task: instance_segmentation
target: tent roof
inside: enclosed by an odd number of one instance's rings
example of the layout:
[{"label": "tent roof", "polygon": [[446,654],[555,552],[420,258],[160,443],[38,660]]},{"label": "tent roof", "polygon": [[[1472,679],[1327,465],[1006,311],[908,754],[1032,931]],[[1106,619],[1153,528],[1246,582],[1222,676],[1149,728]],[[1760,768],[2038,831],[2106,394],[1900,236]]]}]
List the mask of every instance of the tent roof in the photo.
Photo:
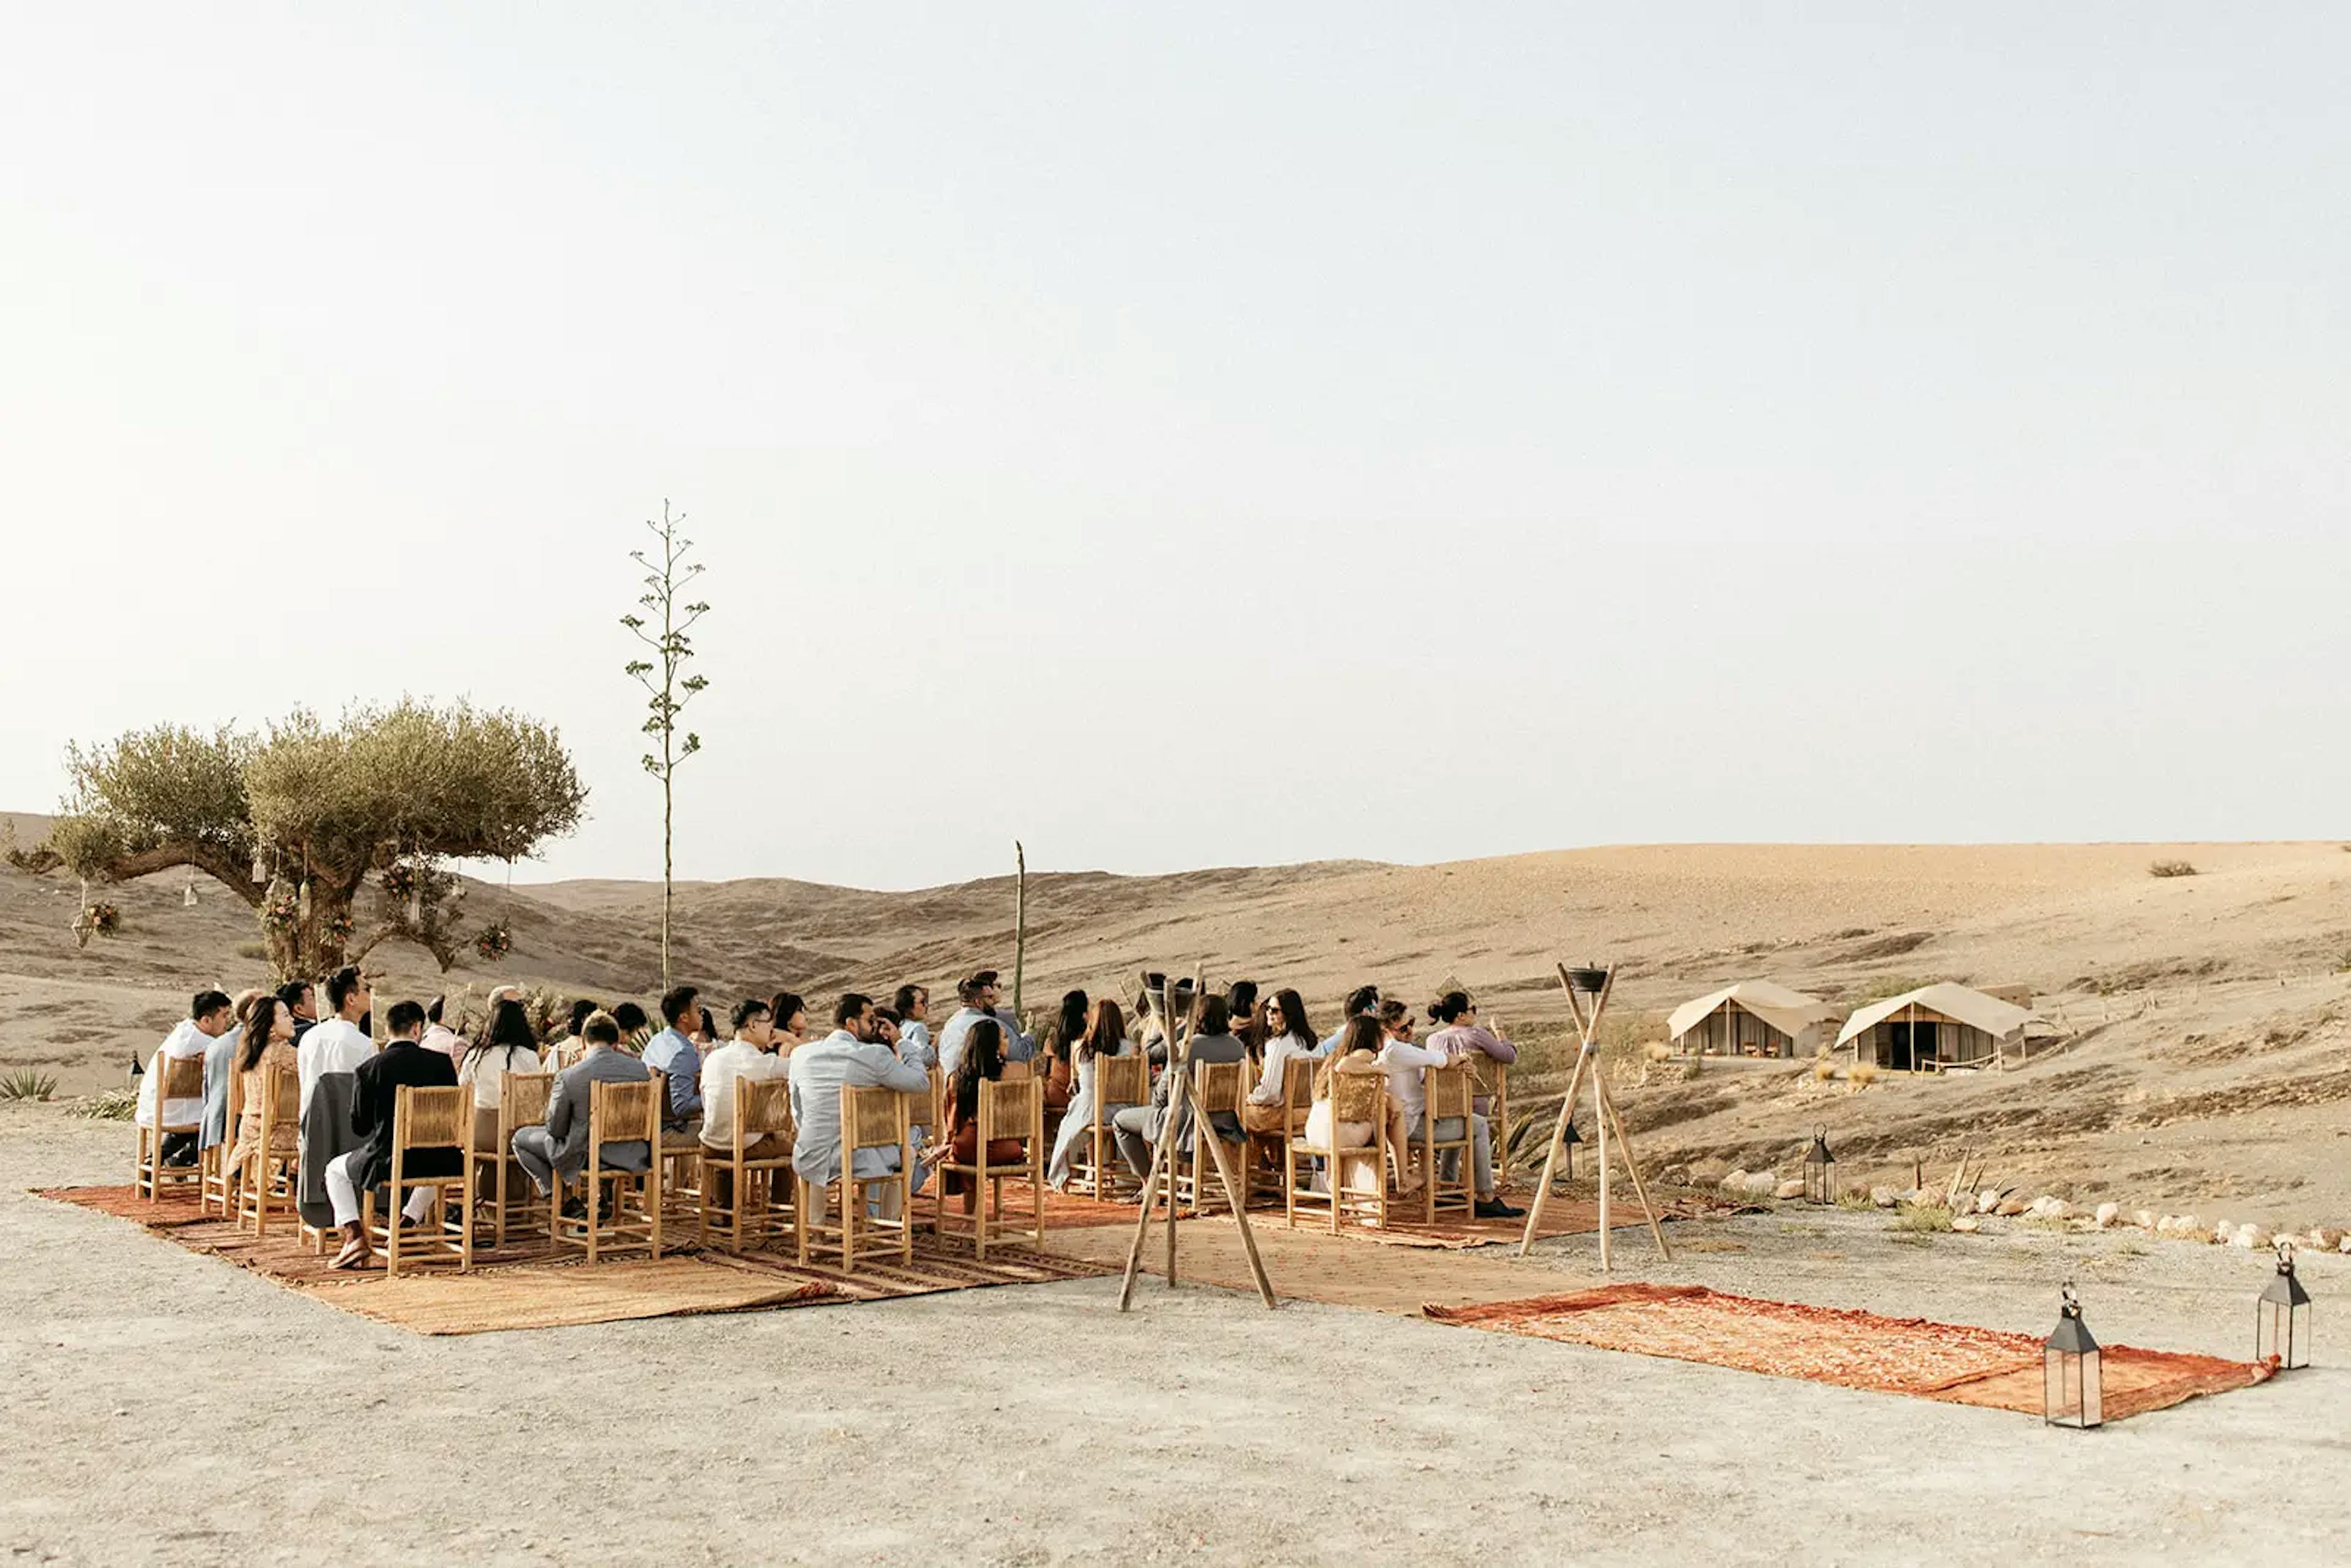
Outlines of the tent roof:
[{"label": "tent roof", "polygon": [[1811,1025],[1834,1016],[1836,1009],[1822,1000],[1766,980],[1747,980],[1684,1004],[1668,1017],[1668,1037],[1678,1038],[1732,1000],[1781,1032],[1793,1036]]},{"label": "tent roof", "polygon": [[1878,1002],[1856,1011],[1846,1023],[1836,1042],[1842,1046],[1914,1003],[1959,1023],[1981,1030],[1996,1038],[2009,1035],[2029,1022],[2041,1021],[2038,1014],[1953,982],[1941,982]]}]

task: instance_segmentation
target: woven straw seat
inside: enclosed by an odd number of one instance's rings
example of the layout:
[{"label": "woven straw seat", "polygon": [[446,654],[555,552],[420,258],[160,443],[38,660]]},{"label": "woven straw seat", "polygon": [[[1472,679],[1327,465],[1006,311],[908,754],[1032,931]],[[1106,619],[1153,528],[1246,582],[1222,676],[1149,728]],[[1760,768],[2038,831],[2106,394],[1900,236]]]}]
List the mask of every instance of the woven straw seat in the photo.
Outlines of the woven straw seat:
[{"label": "woven straw seat", "polygon": [[469,1164],[488,1168],[475,1176],[477,1197],[487,1196],[491,1206],[494,1246],[505,1248],[510,1228],[539,1230],[538,1206],[526,1201],[532,1189],[513,1152],[513,1134],[522,1127],[544,1124],[556,1077],[552,1072],[508,1072],[501,1073],[497,1127],[494,1149],[468,1148]]},{"label": "woven straw seat", "polygon": [[1121,1201],[1131,1197],[1141,1186],[1117,1157],[1114,1135],[1111,1124],[1112,1107],[1146,1103],[1150,1096],[1149,1062],[1140,1052],[1123,1056],[1095,1056],[1092,1062],[1095,1094],[1087,1128],[1071,1152],[1070,1190],[1103,1200]]},{"label": "woven straw seat", "polygon": [[383,1222],[378,1219],[373,1188],[363,1195],[361,1218],[369,1235],[384,1251],[387,1277],[396,1277],[403,1265],[426,1260],[455,1261],[461,1272],[472,1269],[472,1198],[475,1188],[471,1161],[461,1161],[463,1200],[459,1224],[445,1223],[440,1204],[425,1220],[413,1227],[401,1222],[400,1210],[410,1190],[453,1185],[447,1176],[418,1176],[408,1175],[405,1162],[410,1152],[428,1150],[465,1151],[471,1140],[472,1092],[466,1086],[425,1087],[401,1084],[396,1092],[390,1174],[385,1186],[387,1209]]},{"label": "woven straw seat", "polygon": [[152,1200],[159,1197],[162,1188],[202,1183],[202,1166],[194,1163],[183,1168],[164,1166],[160,1154],[166,1134],[200,1134],[202,1121],[186,1124],[165,1124],[165,1117],[172,1101],[201,1101],[203,1094],[203,1057],[169,1057],[159,1048],[150,1062],[149,1076],[155,1088],[152,1125],[139,1126],[133,1185],[134,1194]]},{"label": "woven straw seat", "polygon": [[299,1155],[295,1135],[299,1124],[299,1077],[295,1068],[270,1069],[260,1113],[258,1146],[249,1154],[244,1168],[233,1174],[235,1216],[241,1229],[248,1225],[256,1238],[265,1237],[273,1209],[295,1219],[298,1193]]},{"label": "woven straw seat", "polygon": [[1498,1181],[1507,1179],[1510,1173],[1509,1065],[1480,1051],[1474,1051],[1463,1058],[1471,1069],[1474,1083],[1473,1095],[1490,1100],[1489,1117],[1493,1145],[1492,1156]]},{"label": "woven straw seat", "polygon": [[1221,1112],[1238,1116],[1242,1097],[1245,1062],[1196,1061],[1193,1065],[1196,1103],[1192,1124],[1191,1148],[1188,1155],[1180,1153],[1170,1162],[1169,1177],[1174,1183],[1176,1204],[1205,1213],[1212,1195],[1216,1203],[1230,1209],[1220,1180],[1214,1179],[1215,1157],[1207,1141],[1218,1135],[1209,1121],[1210,1113]]},{"label": "woven straw seat", "polygon": [[[1427,1068],[1423,1074],[1426,1100],[1421,1136],[1414,1141],[1411,1153],[1424,1176],[1424,1221],[1434,1224],[1440,1212],[1470,1216],[1474,1207],[1472,1099],[1475,1084],[1470,1062],[1465,1060],[1441,1068]],[[1439,1138],[1436,1133],[1440,1122],[1458,1119],[1462,1131],[1452,1138]],[[1447,1154],[1454,1155],[1455,1176],[1448,1178],[1441,1174]]]},{"label": "woven straw seat", "polygon": [[[977,1257],[984,1260],[991,1236],[1024,1235],[1043,1241],[1044,1139],[1042,1122],[1043,1082],[1032,1075],[979,1082],[975,1117],[977,1138],[974,1159],[968,1163],[944,1156],[935,1170],[934,1230],[938,1235],[970,1235]],[[1016,1229],[1003,1215],[1002,1182],[1016,1177],[1029,1181],[1032,1207],[1030,1225]],[[946,1176],[952,1173],[975,1185],[977,1195],[967,1231],[959,1221],[951,1222]],[[1022,1155],[1010,1163],[989,1163],[990,1144],[998,1139],[1021,1141]]]},{"label": "woven straw seat", "polygon": [[224,1136],[221,1141],[199,1151],[199,1212],[217,1215],[224,1219],[231,1218],[235,1212],[236,1173],[230,1168],[229,1160],[244,1110],[244,1073],[235,1071],[233,1051],[227,1063],[226,1113]]},{"label": "woven straw seat", "polygon": [[[839,1245],[842,1270],[853,1272],[860,1259],[894,1255],[903,1266],[911,1264],[913,1254],[911,1102],[909,1094],[878,1086],[843,1086],[841,1091],[841,1142],[839,1171],[833,1181],[819,1186],[795,1173],[796,1259],[808,1262],[812,1240]],[[857,1176],[854,1155],[861,1150],[894,1148],[900,1156],[897,1168],[881,1176]],[[866,1213],[869,1197],[880,1197],[884,1212],[874,1217]],[[840,1223],[828,1223],[833,1194],[840,1197]]]},{"label": "woven straw seat", "polygon": [[[591,1266],[611,1253],[644,1251],[656,1260],[661,1256],[663,1226],[662,1180],[664,1162],[658,1155],[661,1103],[651,1080],[634,1082],[597,1082],[591,1084],[590,1134],[580,1181],[585,1219],[566,1219],[561,1216],[562,1184],[559,1182],[549,1196],[549,1227],[558,1249],[578,1249]],[[609,1167],[603,1160],[606,1145],[647,1143],[651,1155],[649,1171],[639,1173]]]},{"label": "woven straw seat", "polygon": [[[1372,1218],[1384,1227],[1387,1220],[1388,1113],[1384,1072],[1376,1069],[1332,1071],[1329,1089],[1333,1133],[1343,1123],[1369,1124],[1373,1131],[1368,1144],[1336,1148],[1319,1144],[1301,1134],[1288,1142],[1283,1152],[1286,1221],[1294,1228],[1301,1210],[1327,1216],[1329,1230],[1336,1234],[1343,1216]],[[1311,1186],[1311,1164],[1319,1158],[1325,1167],[1325,1191],[1316,1193]],[[1360,1174],[1367,1164],[1370,1174],[1367,1179]]]},{"label": "woven straw seat", "polygon": [[[727,1250],[741,1252],[774,1238],[779,1242],[787,1226],[796,1229],[790,1157],[794,1132],[788,1080],[781,1076],[767,1080],[738,1077],[732,1082],[734,1124],[731,1145],[722,1151],[705,1146],[699,1154],[703,1170],[697,1204],[701,1239],[707,1246],[719,1238]],[[769,1136],[777,1140],[767,1155],[748,1152]]]}]

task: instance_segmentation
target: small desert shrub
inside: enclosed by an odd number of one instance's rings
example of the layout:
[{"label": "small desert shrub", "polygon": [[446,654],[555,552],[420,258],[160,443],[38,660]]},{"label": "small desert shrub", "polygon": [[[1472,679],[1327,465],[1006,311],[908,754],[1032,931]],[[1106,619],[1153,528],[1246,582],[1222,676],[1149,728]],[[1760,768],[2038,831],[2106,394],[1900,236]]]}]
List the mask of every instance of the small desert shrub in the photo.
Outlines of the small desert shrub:
[{"label": "small desert shrub", "polygon": [[1847,1073],[1848,1081],[1855,1092],[1865,1089],[1876,1081],[1878,1070],[1873,1062],[1856,1061]]},{"label": "small desert shrub", "polygon": [[1866,1187],[1855,1186],[1848,1188],[1838,1196],[1836,1202],[1838,1208],[1854,1211],[1867,1210],[1875,1208],[1875,1202]]},{"label": "small desert shrub", "polygon": [[1663,1061],[1668,1060],[1672,1053],[1671,1048],[1667,1042],[1659,1040],[1651,1040],[1645,1048],[1648,1059],[1653,1061]]},{"label": "small desert shrub", "polygon": [[1815,1059],[1812,1071],[1813,1078],[1818,1082],[1828,1082],[1835,1077],[1835,1063],[1824,1054]]},{"label": "small desert shrub", "polygon": [[2158,878],[2169,878],[2193,876],[2199,874],[2196,866],[2184,860],[2158,860],[2149,865],[2149,875]]},{"label": "small desert shrub", "polygon": [[27,1069],[11,1073],[0,1080],[0,1101],[47,1101],[52,1097],[57,1085],[56,1076]]},{"label": "small desert shrub", "polygon": [[77,1101],[69,1109],[69,1113],[78,1117],[114,1121],[129,1121],[134,1117],[138,1097],[136,1090],[127,1088],[106,1092]]},{"label": "small desert shrub", "polygon": [[255,941],[237,944],[234,950],[236,956],[242,959],[256,961],[267,961],[270,956],[266,943]]},{"label": "small desert shrub", "polygon": [[1696,1081],[1702,1075],[1704,1069],[1704,1057],[1694,1054],[1684,1061],[1682,1071],[1682,1077],[1685,1082]]},{"label": "small desert shrub", "polygon": [[1897,1213],[1895,1222],[1896,1230],[1912,1232],[1936,1232],[1949,1231],[1952,1228],[1953,1212],[1948,1207],[1938,1204],[1924,1203],[1903,1207]]}]

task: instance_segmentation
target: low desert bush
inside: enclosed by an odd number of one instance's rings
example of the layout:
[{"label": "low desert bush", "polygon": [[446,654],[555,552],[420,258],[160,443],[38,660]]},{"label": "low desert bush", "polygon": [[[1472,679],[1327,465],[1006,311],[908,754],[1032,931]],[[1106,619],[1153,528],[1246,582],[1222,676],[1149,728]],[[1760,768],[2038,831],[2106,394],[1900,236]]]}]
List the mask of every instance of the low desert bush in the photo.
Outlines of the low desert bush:
[{"label": "low desert bush", "polygon": [[1834,1078],[1836,1070],[1834,1061],[1824,1054],[1815,1058],[1812,1071],[1813,1078],[1818,1082],[1828,1082]]},{"label": "low desert bush", "polygon": [[1865,1088],[1876,1082],[1878,1075],[1878,1070],[1874,1063],[1856,1061],[1847,1073],[1848,1082],[1855,1092]]},{"label": "low desert bush", "polygon": [[2196,866],[2184,860],[2158,860],[2149,865],[2149,875],[2158,878],[2169,878],[2193,876],[2199,874]]},{"label": "low desert bush", "polygon": [[1863,1186],[1853,1186],[1846,1189],[1838,1196],[1836,1202],[1838,1208],[1848,1210],[1866,1210],[1874,1208],[1875,1203],[1867,1188]]},{"label": "low desert bush", "polygon": [[9,1074],[0,1080],[0,1101],[21,1101],[40,1102],[49,1100],[54,1093],[57,1081],[54,1075],[26,1069]]},{"label": "low desert bush", "polygon": [[77,1101],[69,1108],[69,1114],[83,1118],[127,1122],[134,1117],[138,1097],[136,1090],[126,1088],[106,1092]]},{"label": "low desert bush", "polygon": [[1928,1233],[1949,1231],[1952,1228],[1953,1213],[1949,1207],[1938,1204],[1924,1203],[1904,1207],[1897,1211],[1894,1228],[1900,1231]]},{"label": "low desert bush", "polygon": [[270,956],[268,948],[265,943],[255,941],[237,944],[234,950],[236,956],[242,959],[256,961],[267,961]]}]

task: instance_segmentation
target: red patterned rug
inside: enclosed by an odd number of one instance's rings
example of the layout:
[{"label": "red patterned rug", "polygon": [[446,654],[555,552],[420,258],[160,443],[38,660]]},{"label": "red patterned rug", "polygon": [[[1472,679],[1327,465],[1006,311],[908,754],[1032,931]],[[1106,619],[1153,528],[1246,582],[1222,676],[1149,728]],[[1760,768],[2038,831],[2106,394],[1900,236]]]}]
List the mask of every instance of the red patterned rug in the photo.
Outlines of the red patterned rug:
[{"label": "red patterned rug", "polygon": [[[2037,1336],[1719,1293],[1705,1287],[1627,1283],[1564,1294],[1457,1307],[1426,1306],[1424,1314],[1435,1321],[1876,1391],[2032,1414],[2043,1411],[2043,1345]],[[2105,1414],[2109,1421],[2175,1406],[2193,1397],[2251,1386],[2272,1376],[2275,1364],[2239,1363],[2204,1356],[2108,1345],[2102,1354]]]}]

